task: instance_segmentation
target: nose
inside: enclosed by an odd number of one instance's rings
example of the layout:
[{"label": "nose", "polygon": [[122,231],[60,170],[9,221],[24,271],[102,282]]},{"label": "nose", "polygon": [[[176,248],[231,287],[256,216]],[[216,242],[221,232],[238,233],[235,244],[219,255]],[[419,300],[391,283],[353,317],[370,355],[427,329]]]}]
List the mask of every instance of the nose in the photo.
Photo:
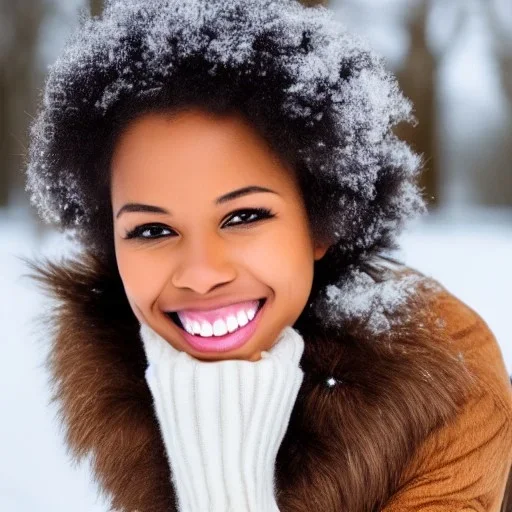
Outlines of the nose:
[{"label": "nose", "polygon": [[236,271],[234,266],[229,259],[227,250],[224,241],[209,237],[201,240],[189,241],[183,244],[178,264],[174,269],[171,280],[174,287],[183,289],[187,288],[199,294],[205,294],[214,288],[222,284],[232,281],[236,276]]}]

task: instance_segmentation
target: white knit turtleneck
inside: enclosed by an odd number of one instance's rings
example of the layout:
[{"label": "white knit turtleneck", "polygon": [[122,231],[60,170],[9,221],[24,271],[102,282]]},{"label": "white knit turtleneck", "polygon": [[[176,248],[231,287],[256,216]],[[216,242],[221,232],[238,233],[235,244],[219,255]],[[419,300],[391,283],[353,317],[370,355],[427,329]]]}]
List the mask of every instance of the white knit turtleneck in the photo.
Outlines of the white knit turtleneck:
[{"label": "white knit turtleneck", "polygon": [[269,351],[262,352],[262,359],[254,362],[242,360],[201,361],[173,347],[146,324],[141,324],[140,333],[149,364],[146,373],[146,380],[152,393],[155,409],[171,469],[172,482],[177,493],[179,512],[279,512],[275,497],[274,466],[278,450],[285,433],[304,376],[299,364],[304,348],[304,341],[300,334],[291,327],[285,327]]}]

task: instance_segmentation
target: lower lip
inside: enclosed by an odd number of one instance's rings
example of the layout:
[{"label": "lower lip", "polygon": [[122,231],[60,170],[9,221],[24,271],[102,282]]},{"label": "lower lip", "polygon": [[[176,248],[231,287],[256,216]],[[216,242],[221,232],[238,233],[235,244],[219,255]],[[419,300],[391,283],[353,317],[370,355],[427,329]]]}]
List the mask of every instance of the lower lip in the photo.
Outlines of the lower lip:
[{"label": "lower lip", "polygon": [[221,336],[202,337],[193,335],[182,329],[182,334],[186,341],[190,344],[192,348],[200,352],[225,352],[239,348],[249,340],[255,331],[260,319],[262,312],[266,305],[266,302],[258,311],[253,320],[244,326],[231,333]]}]

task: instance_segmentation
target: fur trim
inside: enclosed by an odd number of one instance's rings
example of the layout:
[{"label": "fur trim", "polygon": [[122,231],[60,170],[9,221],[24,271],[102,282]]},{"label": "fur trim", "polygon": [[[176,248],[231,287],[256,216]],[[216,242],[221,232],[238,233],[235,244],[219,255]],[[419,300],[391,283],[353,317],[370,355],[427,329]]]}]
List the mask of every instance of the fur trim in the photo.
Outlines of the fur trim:
[{"label": "fur trim", "polygon": [[[399,487],[401,474],[427,435],[452,419],[467,399],[472,377],[461,360],[455,356],[433,306],[438,288],[424,285],[408,300],[415,315],[382,334],[372,334],[355,321],[343,324],[343,329],[322,329],[305,314],[295,326],[305,339],[305,349],[301,362],[304,378],[276,463],[276,497],[282,512],[305,512],[313,509],[325,512],[380,510]],[[91,254],[85,253],[78,258],[56,263],[29,264],[34,272],[32,276],[58,301],[58,306],[46,321],[53,337],[46,364],[54,387],[53,400],[59,404],[59,418],[65,428],[65,440],[76,463],[90,454],[96,482],[111,501],[112,511],[168,512],[176,509],[169,467],[144,373],[147,364],[138,331],[139,324],[131,310],[115,267],[108,267]],[[406,267],[401,273],[416,273]],[[380,270],[381,280],[387,274]]]}]

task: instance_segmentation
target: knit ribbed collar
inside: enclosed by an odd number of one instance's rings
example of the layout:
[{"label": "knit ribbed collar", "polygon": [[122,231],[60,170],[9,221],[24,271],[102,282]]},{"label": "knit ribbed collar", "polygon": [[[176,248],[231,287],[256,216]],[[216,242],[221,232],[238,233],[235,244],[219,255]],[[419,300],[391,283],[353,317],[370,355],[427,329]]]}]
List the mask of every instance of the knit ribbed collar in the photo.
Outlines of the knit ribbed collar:
[{"label": "knit ribbed collar", "polygon": [[[279,334],[270,350],[274,355],[288,361],[298,364],[304,351],[304,342],[302,336],[294,329],[290,326],[286,326]],[[151,340],[157,340],[169,344],[169,350],[176,356],[181,354],[189,356],[186,352],[184,353],[176,349],[168,342],[148,324],[142,323],[139,329],[139,334],[149,360],[148,351],[161,350],[162,343],[150,343]],[[267,357],[267,351],[262,351],[261,358]],[[153,354],[153,358],[157,360],[158,354]],[[190,358],[194,359],[191,355]]]}]

